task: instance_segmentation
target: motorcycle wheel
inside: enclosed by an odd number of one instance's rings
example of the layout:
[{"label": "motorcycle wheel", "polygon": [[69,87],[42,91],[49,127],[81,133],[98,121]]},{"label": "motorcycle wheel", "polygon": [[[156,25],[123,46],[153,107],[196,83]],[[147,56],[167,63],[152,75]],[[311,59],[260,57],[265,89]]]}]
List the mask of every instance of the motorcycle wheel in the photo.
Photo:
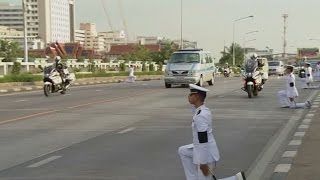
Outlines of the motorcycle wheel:
[{"label": "motorcycle wheel", "polygon": [[253,97],[253,86],[252,85],[248,85],[247,88],[248,97],[251,98]]},{"label": "motorcycle wheel", "polygon": [[47,84],[46,84],[43,86],[44,94],[47,98],[51,92],[51,86]]},{"label": "motorcycle wheel", "polygon": [[255,96],[259,95],[258,94],[259,89],[258,88],[254,88],[253,95]]}]

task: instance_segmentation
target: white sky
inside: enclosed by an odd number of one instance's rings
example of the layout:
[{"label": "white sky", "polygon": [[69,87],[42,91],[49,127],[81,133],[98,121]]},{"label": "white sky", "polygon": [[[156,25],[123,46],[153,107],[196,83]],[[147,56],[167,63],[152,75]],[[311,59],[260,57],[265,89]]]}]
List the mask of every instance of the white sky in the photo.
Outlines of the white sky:
[{"label": "white sky", "polygon": [[[243,39],[246,32],[258,30],[259,32],[248,35],[246,40],[255,39],[255,41],[247,42],[247,46],[263,49],[267,46],[276,51],[274,52],[282,52],[283,38],[283,21],[282,14],[286,13],[290,16],[288,18],[287,41],[288,43],[287,52],[294,52],[299,47],[320,47],[320,41],[310,41],[309,38],[320,38],[320,13],[319,9],[320,5],[320,0],[183,0],[184,4],[183,8],[184,12],[183,17],[183,34],[185,39],[198,42],[199,47],[212,51],[215,56],[219,58],[224,45],[229,46],[232,42],[232,29],[234,20],[245,16],[254,15],[254,18],[236,22],[236,35],[235,39],[237,43],[243,44]],[[172,39],[180,39],[180,0],[122,0],[123,8],[122,10],[128,25],[129,37],[140,35],[163,36]],[[110,30],[109,26],[103,11],[101,0],[76,0],[76,20],[78,25],[81,22],[96,22],[98,30],[103,31]],[[106,6],[112,23],[113,29],[124,29],[119,8],[118,0],[102,0]],[[22,0],[0,0],[0,2],[6,2],[20,3]]]}]

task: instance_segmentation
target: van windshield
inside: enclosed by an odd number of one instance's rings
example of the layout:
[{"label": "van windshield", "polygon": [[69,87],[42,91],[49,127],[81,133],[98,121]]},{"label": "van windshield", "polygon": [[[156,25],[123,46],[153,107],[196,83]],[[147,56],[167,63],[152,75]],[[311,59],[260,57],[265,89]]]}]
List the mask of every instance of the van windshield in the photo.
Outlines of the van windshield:
[{"label": "van windshield", "polygon": [[169,63],[199,63],[200,61],[200,57],[198,53],[174,53],[170,58]]},{"label": "van windshield", "polygon": [[268,65],[271,66],[279,66],[280,63],[278,62],[268,62]]}]

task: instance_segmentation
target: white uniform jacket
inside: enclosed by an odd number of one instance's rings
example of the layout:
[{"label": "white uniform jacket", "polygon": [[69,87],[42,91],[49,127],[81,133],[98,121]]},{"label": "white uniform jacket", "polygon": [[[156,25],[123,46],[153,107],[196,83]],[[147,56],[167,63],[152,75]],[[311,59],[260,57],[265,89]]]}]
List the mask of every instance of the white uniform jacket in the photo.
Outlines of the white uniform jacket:
[{"label": "white uniform jacket", "polygon": [[306,78],[307,82],[312,82],[313,81],[312,68],[310,67],[309,66],[306,70]]},{"label": "white uniform jacket", "polygon": [[129,76],[132,76],[130,77],[134,76],[134,69],[131,67],[130,66],[129,72]]},{"label": "white uniform jacket", "polygon": [[193,163],[196,164],[205,164],[217,162],[220,158],[218,148],[215,140],[212,133],[212,116],[210,111],[204,104],[196,109],[195,115],[193,117],[192,127],[193,133]]},{"label": "white uniform jacket", "polygon": [[295,75],[292,73],[291,73],[287,75],[286,90],[287,88],[286,92],[287,90],[287,97],[292,98],[294,98],[298,96],[299,95],[295,84]]}]

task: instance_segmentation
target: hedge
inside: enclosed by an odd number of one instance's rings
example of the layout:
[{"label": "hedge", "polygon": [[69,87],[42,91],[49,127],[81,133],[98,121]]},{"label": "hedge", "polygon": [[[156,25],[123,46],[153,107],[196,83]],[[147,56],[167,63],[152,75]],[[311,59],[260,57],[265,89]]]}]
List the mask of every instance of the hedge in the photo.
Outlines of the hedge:
[{"label": "hedge", "polygon": [[[23,74],[19,74],[21,75],[7,75],[2,78],[0,78],[0,83],[13,82],[29,82],[42,81],[43,77],[42,75]],[[76,72],[76,78],[79,79],[84,78],[103,77],[123,76],[128,76],[128,72],[119,72],[115,73],[100,73],[82,74],[77,74]],[[135,72],[136,77],[137,76],[142,75],[162,75],[165,73],[157,71],[152,71],[154,72]]]}]

